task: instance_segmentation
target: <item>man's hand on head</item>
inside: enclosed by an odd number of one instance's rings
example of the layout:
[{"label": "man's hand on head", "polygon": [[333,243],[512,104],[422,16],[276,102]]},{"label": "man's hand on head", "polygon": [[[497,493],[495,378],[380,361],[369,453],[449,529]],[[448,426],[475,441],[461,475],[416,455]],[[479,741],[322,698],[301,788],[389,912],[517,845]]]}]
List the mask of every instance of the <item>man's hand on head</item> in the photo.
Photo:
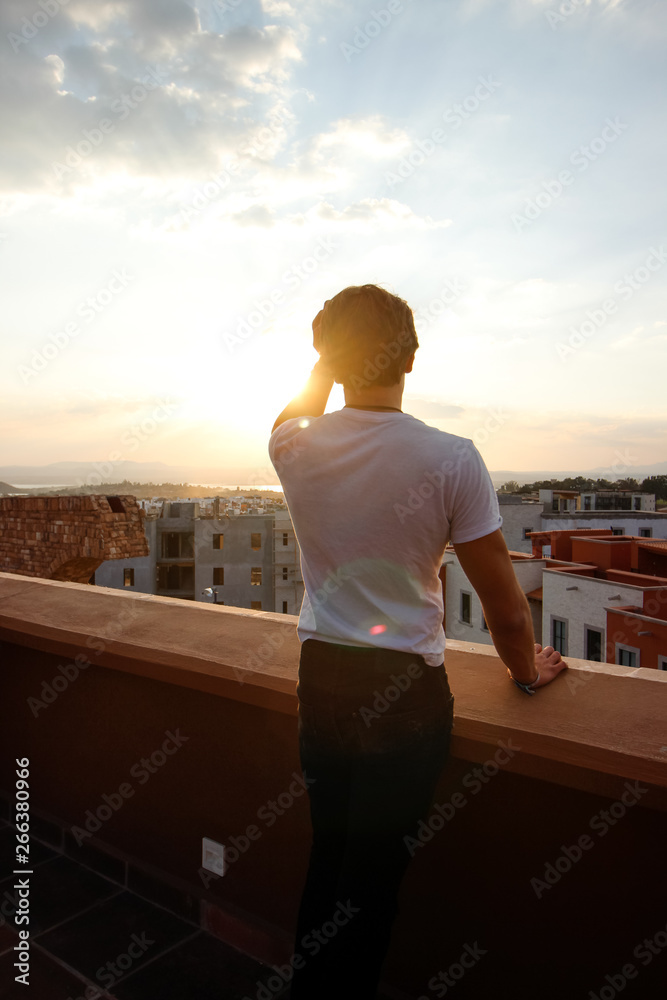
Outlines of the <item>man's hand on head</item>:
[{"label": "man's hand on head", "polygon": [[319,416],[324,413],[334,380],[334,374],[327,360],[326,352],[322,353],[321,332],[321,322],[328,300],[312,321],[313,337],[313,346],[320,356],[314,367],[304,388],[279,415],[273,426],[273,432],[282,423],[289,419],[305,415],[312,416]]}]

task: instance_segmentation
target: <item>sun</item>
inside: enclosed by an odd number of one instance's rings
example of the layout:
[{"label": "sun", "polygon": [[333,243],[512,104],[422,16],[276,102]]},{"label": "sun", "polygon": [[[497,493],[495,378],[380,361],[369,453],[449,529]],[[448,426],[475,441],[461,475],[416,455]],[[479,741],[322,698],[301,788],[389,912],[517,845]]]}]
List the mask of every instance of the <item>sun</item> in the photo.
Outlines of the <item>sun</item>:
[{"label": "sun", "polygon": [[[275,419],[293,397],[302,390],[318,357],[312,346],[311,319],[299,321],[299,317],[290,317],[289,321],[267,327],[254,333],[247,341],[228,350],[223,346],[217,358],[209,357],[204,365],[201,361],[190,381],[182,412],[183,418],[194,421],[207,421],[222,426],[233,426],[247,435],[264,439],[269,435]],[[334,385],[329,409],[341,407],[342,401],[337,400],[339,387]]]}]

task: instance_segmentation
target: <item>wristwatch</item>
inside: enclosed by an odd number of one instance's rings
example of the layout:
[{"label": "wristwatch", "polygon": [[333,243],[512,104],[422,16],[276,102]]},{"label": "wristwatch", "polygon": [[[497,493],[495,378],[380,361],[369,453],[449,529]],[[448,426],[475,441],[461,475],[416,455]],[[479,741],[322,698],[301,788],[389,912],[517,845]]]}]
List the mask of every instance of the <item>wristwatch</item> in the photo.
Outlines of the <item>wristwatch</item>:
[{"label": "wristwatch", "polygon": [[528,684],[520,682],[514,678],[509,668],[508,667],[507,671],[510,678],[516,686],[529,695],[534,695],[535,693],[534,686],[539,682],[540,678],[539,670],[536,679]]}]

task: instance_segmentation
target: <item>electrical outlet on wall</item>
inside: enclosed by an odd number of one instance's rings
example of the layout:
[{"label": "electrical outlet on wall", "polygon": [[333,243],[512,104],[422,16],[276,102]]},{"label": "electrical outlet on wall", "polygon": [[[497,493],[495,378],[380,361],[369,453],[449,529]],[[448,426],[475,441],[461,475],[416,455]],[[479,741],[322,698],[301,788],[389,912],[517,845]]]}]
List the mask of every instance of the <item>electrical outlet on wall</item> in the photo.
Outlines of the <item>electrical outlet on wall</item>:
[{"label": "electrical outlet on wall", "polygon": [[219,876],[225,875],[224,850],[224,845],[216,842],[208,838],[202,838],[202,867],[206,870],[210,871]]}]

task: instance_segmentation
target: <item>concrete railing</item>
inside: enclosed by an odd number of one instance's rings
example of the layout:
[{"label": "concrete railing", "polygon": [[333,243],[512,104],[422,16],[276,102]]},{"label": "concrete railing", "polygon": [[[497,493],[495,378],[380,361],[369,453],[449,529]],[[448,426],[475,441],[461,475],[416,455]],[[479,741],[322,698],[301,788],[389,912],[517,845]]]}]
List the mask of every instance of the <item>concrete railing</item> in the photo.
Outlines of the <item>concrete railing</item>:
[{"label": "concrete railing", "polygon": [[[299,649],[294,617],[0,573],[0,724],[5,752],[0,761],[0,787],[10,797],[15,756],[31,759],[31,803],[36,816],[61,828],[66,852],[94,866],[95,850],[124,863],[128,887],[160,881],[191,910],[195,904],[202,925],[253,956],[275,963],[288,960],[310,841],[308,802],[300,791],[295,695]],[[433,996],[427,984],[475,939],[488,953],[478,975],[512,982],[512,996],[552,996],[544,987],[544,965],[558,965],[559,996],[587,995],[587,988],[597,988],[650,929],[665,929],[661,895],[645,891],[667,877],[665,810],[667,806],[667,673],[569,660],[569,669],[530,699],[515,688],[492,647],[449,641],[445,662],[456,705],[452,752],[435,795],[440,810],[428,819],[407,875],[384,978],[399,997]],[[201,872],[202,836],[224,843],[235,861],[222,879]],[[98,808],[105,795],[116,803],[120,786],[133,786],[123,806],[101,820]],[[522,994],[518,984],[529,976],[532,962],[539,990]],[[167,732],[182,739],[173,755],[160,752]],[[154,754],[155,768],[144,782],[136,765]],[[595,850],[579,851],[580,863],[571,861],[584,833]],[[596,926],[581,955],[582,923]],[[270,802],[291,802],[269,822]],[[599,907],[612,881],[614,905]],[[558,961],[550,950],[557,929]]]}]

